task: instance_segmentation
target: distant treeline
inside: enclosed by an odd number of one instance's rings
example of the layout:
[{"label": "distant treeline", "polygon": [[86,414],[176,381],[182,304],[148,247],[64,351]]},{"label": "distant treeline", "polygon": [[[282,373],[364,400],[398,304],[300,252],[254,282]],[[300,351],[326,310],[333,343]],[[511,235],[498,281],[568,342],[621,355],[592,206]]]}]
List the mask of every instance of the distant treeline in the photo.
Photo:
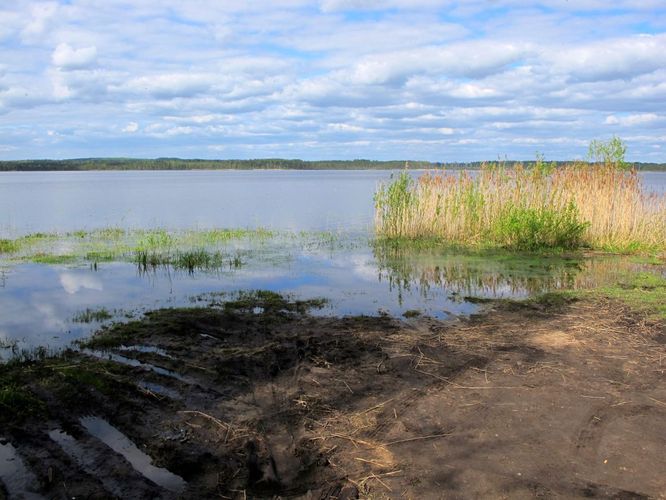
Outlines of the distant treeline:
[{"label": "distant treeline", "polygon": [[[168,158],[146,159],[116,158],[88,158],[84,159],[50,160],[30,160],[0,161],[0,171],[75,171],[98,170],[222,170],[226,169],[239,170],[263,169],[316,170],[339,170],[372,169],[380,170],[409,168],[410,169],[433,169],[437,168],[460,169],[479,169],[484,162],[446,162],[406,161],[402,160],[384,161],[367,160],[363,159],[310,161],[287,159],[212,160]],[[635,163],[636,169],[666,171],[666,164],[650,163]],[[532,165],[533,161],[520,162],[502,161],[504,165],[510,166],[517,163]],[[569,162],[552,162],[559,166]]]}]

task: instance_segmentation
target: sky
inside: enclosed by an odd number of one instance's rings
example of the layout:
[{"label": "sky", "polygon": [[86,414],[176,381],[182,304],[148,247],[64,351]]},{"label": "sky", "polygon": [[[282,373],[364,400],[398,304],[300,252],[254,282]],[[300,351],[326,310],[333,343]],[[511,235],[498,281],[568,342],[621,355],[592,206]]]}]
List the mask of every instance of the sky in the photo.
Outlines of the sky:
[{"label": "sky", "polygon": [[626,142],[629,161],[666,162],[666,0],[376,0],[65,0],[45,2],[0,0],[0,159],[119,157],[366,159],[406,159],[440,161],[535,159],[537,152],[551,161],[586,157],[588,142],[618,136]]}]

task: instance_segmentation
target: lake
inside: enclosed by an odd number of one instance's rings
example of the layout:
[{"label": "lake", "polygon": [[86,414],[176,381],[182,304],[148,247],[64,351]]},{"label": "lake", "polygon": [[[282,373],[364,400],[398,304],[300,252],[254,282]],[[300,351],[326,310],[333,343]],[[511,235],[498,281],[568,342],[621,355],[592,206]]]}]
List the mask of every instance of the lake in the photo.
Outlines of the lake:
[{"label": "lake", "polygon": [[[240,290],[266,289],[303,298],[325,297],[330,301],[316,314],[412,314],[416,311],[440,318],[474,313],[479,308],[477,297],[522,297],[552,289],[579,287],[605,280],[630,264],[612,257],[589,259],[555,257],[543,260],[524,257],[500,258],[453,254],[435,250],[381,248],[372,244],[373,194],[379,183],[388,181],[395,172],[383,171],[149,171],[0,173],[0,240],[33,233],[63,233],[113,227],[128,229],[164,228],[170,231],[215,228],[267,228],[275,232],[267,239],[239,238],[223,243],[215,250],[238,257],[239,264],[188,272],[164,266],[146,270],[131,262],[100,262],[84,260],[50,264],[16,262],[0,257],[0,359],[9,357],[18,350],[44,346],[59,349],[99,328],[100,321],[85,314],[102,310],[116,320],[127,320],[159,307],[212,304],[231,297]],[[666,193],[666,173],[641,173],[647,191]]]},{"label": "lake", "polygon": [[[16,236],[37,232],[61,232],[115,226],[131,228],[167,227],[171,229],[221,227],[264,227],[294,231],[309,230],[329,230],[349,232],[367,232],[371,230],[373,219],[373,194],[379,183],[389,181],[398,171],[303,171],[281,170],[217,171],[191,171],[0,172],[0,237]],[[640,174],[647,191],[666,193],[666,172],[645,172]],[[419,176],[424,171],[412,171],[412,175]]]}]

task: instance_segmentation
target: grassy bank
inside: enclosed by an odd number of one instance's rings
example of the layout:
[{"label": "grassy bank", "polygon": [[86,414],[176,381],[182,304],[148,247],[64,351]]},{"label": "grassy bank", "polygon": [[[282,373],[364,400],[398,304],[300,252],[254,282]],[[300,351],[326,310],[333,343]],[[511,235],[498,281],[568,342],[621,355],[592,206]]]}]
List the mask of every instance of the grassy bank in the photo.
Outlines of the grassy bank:
[{"label": "grassy bank", "polygon": [[549,248],[571,249],[584,247],[617,252],[664,252],[666,248],[666,196],[646,193],[642,188],[640,178],[635,170],[625,170],[612,163],[588,164],[573,164],[558,168],[539,162],[530,168],[519,166],[509,168],[495,164],[485,165],[476,177],[465,172],[453,174],[443,172],[426,174],[415,181],[405,172],[387,185],[381,186],[375,195],[375,228],[379,238],[438,239],[446,243],[475,247],[495,247],[531,251]]}]

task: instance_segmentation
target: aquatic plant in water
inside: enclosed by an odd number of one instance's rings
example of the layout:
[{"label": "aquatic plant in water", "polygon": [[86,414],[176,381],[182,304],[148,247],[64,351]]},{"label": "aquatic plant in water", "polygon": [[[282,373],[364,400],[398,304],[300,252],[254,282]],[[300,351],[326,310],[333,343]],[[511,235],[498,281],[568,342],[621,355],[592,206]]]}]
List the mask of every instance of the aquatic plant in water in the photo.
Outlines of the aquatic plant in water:
[{"label": "aquatic plant in water", "polygon": [[436,238],[446,242],[468,246],[485,246],[524,250],[587,247],[618,251],[652,250],[663,251],[666,247],[666,196],[644,192],[637,171],[624,169],[622,144],[610,144],[607,151],[597,144],[593,148],[602,161],[593,164],[577,163],[557,168],[538,160],[533,168],[519,166],[507,168],[500,164],[486,164],[476,177],[466,172],[451,174],[445,172],[429,173],[414,181],[405,171],[387,185],[380,186],[375,195],[375,230],[379,238]]}]

